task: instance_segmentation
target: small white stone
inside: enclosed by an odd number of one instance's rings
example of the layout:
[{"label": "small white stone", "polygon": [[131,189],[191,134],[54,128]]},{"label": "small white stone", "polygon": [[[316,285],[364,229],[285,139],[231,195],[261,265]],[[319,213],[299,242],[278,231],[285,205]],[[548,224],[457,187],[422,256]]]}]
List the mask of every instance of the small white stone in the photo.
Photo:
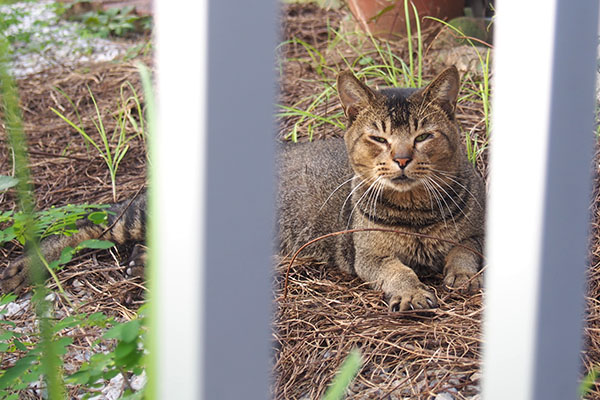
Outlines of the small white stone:
[{"label": "small white stone", "polygon": [[444,393],[439,393],[435,398],[435,400],[454,400],[454,397],[450,394],[446,392],[442,392]]},{"label": "small white stone", "polygon": [[25,300],[21,301],[17,301],[9,303],[4,307],[7,311],[4,315],[5,317],[9,317],[13,316],[17,314],[23,310],[29,307],[30,301],[31,300]]},{"label": "small white stone", "polygon": [[130,382],[131,388],[137,391],[141,390],[145,385],[147,380],[147,376],[144,370],[139,376],[135,375],[131,378]]},{"label": "small white stone", "polygon": [[475,382],[480,381],[482,374],[479,372],[475,372],[469,377],[470,381]]}]

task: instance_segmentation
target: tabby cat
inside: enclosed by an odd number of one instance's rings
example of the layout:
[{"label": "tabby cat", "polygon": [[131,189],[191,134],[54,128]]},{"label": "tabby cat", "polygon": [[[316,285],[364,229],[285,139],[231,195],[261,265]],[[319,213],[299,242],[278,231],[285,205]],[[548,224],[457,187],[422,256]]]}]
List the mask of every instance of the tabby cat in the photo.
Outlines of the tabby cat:
[{"label": "tabby cat", "polygon": [[[63,249],[68,246],[75,247],[84,240],[99,238],[112,241],[117,244],[123,244],[127,242],[142,242],[145,237],[146,194],[140,195],[112,205],[107,210],[107,225],[101,225],[95,224],[86,217],[77,221],[78,232],[70,236],[53,235],[43,240],[40,245],[41,251],[45,258],[50,261],[58,259]],[[23,256],[10,264],[3,270],[0,276],[0,293],[20,293],[28,286],[30,281],[27,257]],[[145,260],[145,252],[142,247],[136,245],[130,258],[127,262],[128,266],[126,271],[128,275],[143,276],[143,267]]]},{"label": "tabby cat", "polygon": [[[478,290],[483,280],[477,275],[482,259],[465,246],[481,253],[484,239],[485,191],[483,181],[466,158],[454,114],[459,82],[457,70],[452,67],[442,72],[428,87],[419,90],[398,88],[373,91],[347,71],[338,76],[338,93],[349,124],[344,137],[309,143],[287,145],[279,155],[278,230],[281,252],[287,255],[309,240],[321,235],[350,228],[383,227],[418,233],[453,241],[466,247],[426,238],[379,232],[362,232],[339,236],[319,242],[308,248],[309,254],[357,275],[388,295],[391,310],[421,309],[435,306],[438,302],[431,290],[419,281],[417,274],[443,271],[445,284],[450,287]],[[57,259],[64,246],[75,246],[83,240],[100,237],[121,244],[127,241],[142,241],[145,235],[146,196],[141,196],[110,206],[107,226],[95,225],[86,219],[78,221],[79,232],[71,236],[51,236],[40,245],[47,260]],[[0,291],[20,293],[28,284],[29,276],[27,258],[21,257],[4,269],[0,277]],[[134,252],[128,272],[139,276],[145,254]]]},{"label": "tabby cat", "polygon": [[427,87],[420,89],[391,88],[375,91],[366,86],[349,71],[340,73],[337,80],[338,93],[349,125],[343,138],[334,138],[302,144],[285,145],[279,155],[278,234],[281,253],[290,254],[310,239],[336,231],[361,228],[392,228],[448,240],[455,243],[393,233],[372,231],[341,235],[318,242],[306,248],[305,254],[336,265],[343,271],[353,273],[385,293],[391,310],[423,309],[437,306],[436,294],[419,280],[419,274],[443,273],[445,286],[470,291],[478,290],[482,285],[482,278],[478,274],[482,261],[480,255],[484,242],[485,188],[483,180],[467,159],[455,117],[455,109],[459,87],[459,77],[456,68],[450,67],[439,74]]}]

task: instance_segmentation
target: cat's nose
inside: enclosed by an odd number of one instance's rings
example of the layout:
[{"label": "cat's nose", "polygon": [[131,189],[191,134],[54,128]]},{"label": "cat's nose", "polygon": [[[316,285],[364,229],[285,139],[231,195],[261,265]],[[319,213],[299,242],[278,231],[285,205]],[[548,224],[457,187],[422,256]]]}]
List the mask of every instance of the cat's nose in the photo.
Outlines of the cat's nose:
[{"label": "cat's nose", "polygon": [[398,165],[401,169],[405,169],[412,160],[412,158],[399,158],[397,157],[393,159]]}]

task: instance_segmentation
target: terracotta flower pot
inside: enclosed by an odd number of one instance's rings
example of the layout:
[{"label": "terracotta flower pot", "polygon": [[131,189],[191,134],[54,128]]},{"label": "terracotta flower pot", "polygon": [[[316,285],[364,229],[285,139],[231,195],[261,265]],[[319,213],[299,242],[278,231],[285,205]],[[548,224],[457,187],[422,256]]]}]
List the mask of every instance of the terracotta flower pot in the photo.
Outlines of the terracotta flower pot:
[{"label": "terracotta flower pot", "polygon": [[[389,39],[398,38],[406,35],[406,27],[404,5],[404,0],[348,0],[348,4],[352,13],[365,31],[371,33],[372,35]],[[422,29],[436,22],[422,18],[429,15],[446,21],[464,14],[465,0],[412,0],[417,10],[420,20]],[[408,3],[412,33],[416,32],[415,18],[411,4],[411,0],[409,0]]]}]

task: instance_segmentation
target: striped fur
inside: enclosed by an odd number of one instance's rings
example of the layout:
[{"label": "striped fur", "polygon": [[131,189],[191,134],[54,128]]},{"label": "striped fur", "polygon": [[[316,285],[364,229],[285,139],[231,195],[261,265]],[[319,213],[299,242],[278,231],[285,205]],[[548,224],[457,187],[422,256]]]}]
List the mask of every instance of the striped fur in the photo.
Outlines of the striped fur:
[{"label": "striped fur", "polygon": [[[456,69],[452,67],[444,71],[428,86],[422,89],[388,89],[373,91],[347,71],[338,77],[338,92],[348,120],[348,129],[343,138],[332,138],[322,141],[284,146],[279,156],[278,233],[281,253],[289,254],[311,239],[329,233],[351,228],[393,228],[457,242],[482,253],[484,238],[485,190],[483,180],[467,159],[454,115],[459,79]],[[422,284],[418,276],[442,272],[446,286],[473,291],[482,287],[482,279],[477,275],[482,261],[478,255],[459,246],[437,240],[380,232],[361,232],[338,236],[313,244],[303,253],[336,265],[344,271],[355,273],[374,287],[386,292],[391,310],[400,310],[428,308],[437,305],[437,300],[431,289]]]},{"label": "striped fur", "polygon": [[[86,218],[77,221],[78,232],[70,236],[53,235],[43,240],[40,245],[40,249],[46,260],[51,261],[58,259],[63,249],[68,246],[75,247],[84,240],[93,239],[102,239],[111,241],[117,244],[122,244],[132,241],[143,241],[145,237],[146,203],[146,194],[141,194],[133,199],[114,204],[109,209],[107,225],[98,225],[94,224]],[[30,283],[29,260],[24,255],[10,264],[3,270],[0,276],[0,292],[5,293],[21,293]],[[137,259],[132,263],[137,275],[139,273],[139,264],[146,257],[142,254],[136,254]]]}]

